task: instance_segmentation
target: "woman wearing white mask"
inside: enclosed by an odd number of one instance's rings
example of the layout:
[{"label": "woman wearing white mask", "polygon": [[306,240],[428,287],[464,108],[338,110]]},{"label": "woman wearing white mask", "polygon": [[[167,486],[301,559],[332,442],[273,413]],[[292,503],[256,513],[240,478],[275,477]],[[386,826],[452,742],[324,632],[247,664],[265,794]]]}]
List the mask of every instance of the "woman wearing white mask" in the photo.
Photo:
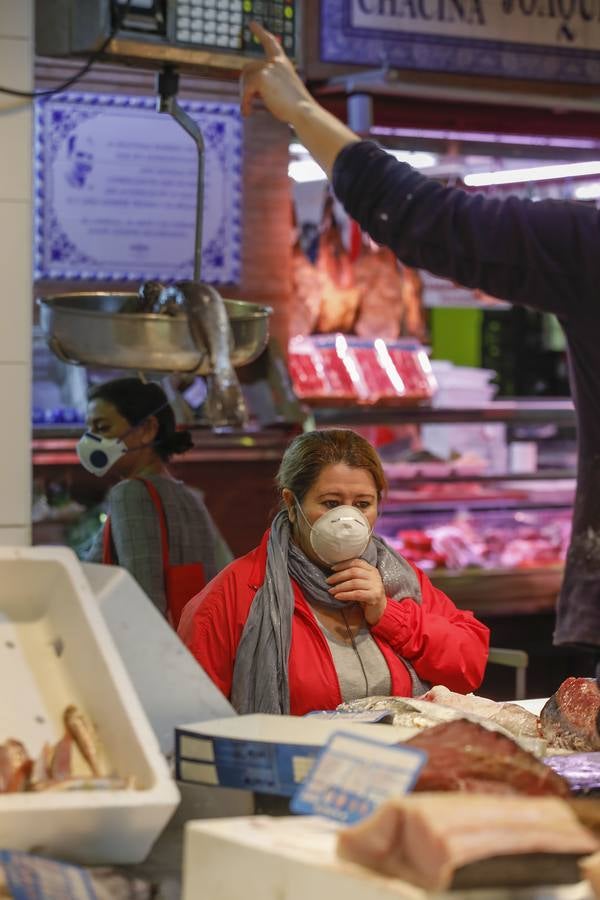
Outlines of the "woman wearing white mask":
[{"label": "woman wearing white mask", "polygon": [[285,453],[277,477],[284,505],[257,549],[230,564],[184,608],[178,633],[207,673],[240,713],[260,712],[302,715],[316,709],[332,709],[343,701],[376,695],[419,695],[430,684],[442,684],[455,691],[467,692],[479,687],[487,659],[489,632],[470,612],[460,610],[419,571],[372,534],[386,482],[375,448],[354,431],[331,429],[297,436]]},{"label": "woman wearing white mask", "polygon": [[173,477],[167,466],[172,454],[182,454],[193,446],[190,432],[177,430],[173,411],[162,388],[157,383],[145,383],[137,378],[122,378],[94,386],[88,397],[87,430],[78,443],[77,450],[80,461],[86,470],[100,477],[108,474],[119,481],[109,492],[109,519],[97,536],[87,556],[89,561],[121,565],[132,574],[158,609],[176,626],[183,606],[202,587],[232,558],[206,508],[201,495]]}]

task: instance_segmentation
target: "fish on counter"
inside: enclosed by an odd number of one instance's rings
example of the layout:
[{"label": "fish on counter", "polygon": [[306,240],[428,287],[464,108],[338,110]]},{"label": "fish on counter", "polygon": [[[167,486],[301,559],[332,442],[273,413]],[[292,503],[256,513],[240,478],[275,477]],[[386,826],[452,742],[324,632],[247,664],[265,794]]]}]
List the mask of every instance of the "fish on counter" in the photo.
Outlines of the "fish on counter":
[{"label": "fish on counter", "polygon": [[489,796],[442,793],[411,794],[385,803],[369,818],[338,833],[337,853],[341,858],[367,867],[381,874],[402,879],[428,890],[446,890],[452,887],[497,887],[576,882],[580,877],[577,864],[580,859],[597,851],[600,846],[595,837],[581,825],[567,803],[556,797],[529,797],[497,796],[491,804]]},{"label": "fish on counter", "polygon": [[64,710],[63,719],[67,733],[73,738],[81,754],[88,765],[94,777],[103,778],[105,774],[102,769],[95,730],[89,719],[75,705],[70,705]]},{"label": "fish on counter", "polygon": [[535,738],[539,737],[538,717],[534,714],[515,703],[495,701],[472,694],[463,695],[452,691],[441,685],[437,685],[424,694],[422,699],[467,713],[492,721],[501,726],[516,737],[528,737]]},{"label": "fish on counter", "polygon": [[600,691],[596,679],[571,677],[566,679],[549,699],[542,709],[539,717],[541,733],[552,747],[574,752],[584,752],[600,751]]},{"label": "fish on counter", "polygon": [[[22,743],[10,738],[0,745],[0,793],[85,790],[121,790],[134,787],[132,779],[106,773],[102,760],[102,753],[94,727],[88,717],[74,705],[69,705],[62,714],[66,732],[55,745],[45,744],[36,760],[31,759]],[[74,747],[78,750],[89,772],[75,771],[73,753]]]},{"label": "fish on counter", "polygon": [[12,793],[24,790],[30,776],[32,768],[32,762],[28,755],[24,746],[21,742],[13,739],[8,739],[4,744],[0,745],[0,793]]},{"label": "fish on counter", "polygon": [[421,698],[414,698],[394,696],[372,696],[345,702],[336,707],[339,711],[348,712],[370,711],[377,712],[389,711],[393,714],[392,725],[418,729],[430,727],[441,722],[453,721],[461,715],[454,710],[431,703],[427,703]]},{"label": "fish on counter", "polygon": [[[433,691],[438,691],[437,687],[419,698],[374,696],[346,702],[337,707],[340,711],[356,712],[365,710],[382,711],[393,711],[393,725],[420,730],[429,728],[441,723],[459,720],[467,720],[481,724],[489,729],[515,739],[525,749],[539,756],[543,755],[547,747],[546,741],[540,737],[537,731],[537,718],[530,713],[526,713],[526,727],[520,718],[505,712],[503,716],[498,714],[502,712],[501,707],[508,704],[497,704],[493,701],[456,694],[451,695],[465,702],[449,705],[431,697]],[[485,715],[481,715],[482,709],[474,700],[482,700]],[[489,715],[490,711],[486,704],[493,704],[495,715]],[[534,728],[527,717],[533,717]],[[527,712],[517,707],[519,712]]]}]

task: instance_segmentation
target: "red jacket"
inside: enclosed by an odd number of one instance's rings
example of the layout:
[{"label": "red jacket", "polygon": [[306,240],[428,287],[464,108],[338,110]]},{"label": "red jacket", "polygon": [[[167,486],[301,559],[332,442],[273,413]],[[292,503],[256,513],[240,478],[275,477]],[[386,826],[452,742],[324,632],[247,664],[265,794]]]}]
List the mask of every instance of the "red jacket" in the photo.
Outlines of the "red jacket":
[{"label": "red jacket", "polygon": [[[434,587],[424,573],[415,567],[422,593],[421,605],[408,598],[401,602],[389,601],[382,617],[370,630],[390,668],[392,695],[410,696],[412,692],[411,677],[401,658],[408,659],[422,680],[443,685],[456,692],[469,692],[480,685],[486,665],[489,641],[489,629],[477,620],[471,612],[458,610],[445,594]],[[255,593],[264,581],[268,531],[257,548],[225,568],[184,608],[178,631],[181,639],[226,697],[230,697],[236,652]],[[292,581],[295,602],[289,663],[290,714],[301,715],[316,709],[333,709],[342,702],[338,680],[329,646],[299,586]]]}]

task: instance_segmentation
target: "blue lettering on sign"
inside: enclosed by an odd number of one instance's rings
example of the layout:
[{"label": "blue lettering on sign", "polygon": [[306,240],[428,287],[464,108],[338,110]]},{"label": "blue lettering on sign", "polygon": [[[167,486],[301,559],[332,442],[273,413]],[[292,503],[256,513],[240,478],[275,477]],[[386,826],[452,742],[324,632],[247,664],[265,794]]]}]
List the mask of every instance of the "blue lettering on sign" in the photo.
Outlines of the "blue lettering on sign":
[{"label": "blue lettering on sign", "polygon": [[[407,18],[416,20],[448,22],[463,21],[469,24],[485,24],[485,17],[482,5],[482,0],[428,0],[405,0],[357,0],[358,7],[363,14],[371,16],[392,16],[400,19]],[[512,0],[503,0],[504,3],[512,3]]]},{"label": "blue lettering on sign", "polygon": [[[321,58],[323,62],[378,66],[384,56],[388,66],[396,68],[516,77],[528,80],[561,81],[586,84],[600,84],[600,0],[321,0]],[[85,179],[85,161],[82,157],[75,175]]]}]

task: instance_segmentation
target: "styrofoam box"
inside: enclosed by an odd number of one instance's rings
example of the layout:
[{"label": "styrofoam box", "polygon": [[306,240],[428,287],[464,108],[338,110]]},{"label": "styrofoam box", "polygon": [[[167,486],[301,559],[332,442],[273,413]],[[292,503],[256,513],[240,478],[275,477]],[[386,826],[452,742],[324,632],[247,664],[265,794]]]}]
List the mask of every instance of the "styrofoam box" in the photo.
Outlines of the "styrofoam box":
[{"label": "styrofoam box", "polygon": [[0,743],[11,737],[22,741],[31,757],[37,756],[45,742],[55,742],[63,735],[63,709],[75,703],[95,724],[109,769],[124,777],[134,776],[136,788],[119,791],[88,791],[0,794],[0,847],[35,852],[85,864],[132,863],[143,860],[178,804],[179,794],[120,657],[117,652],[77,558],[67,548],[37,547],[33,548],[0,548],[0,680],[2,684],[2,704],[0,718]]},{"label": "styrofoam box", "polygon": [[256,816],[227,819],[209,822],[199,821],[191,822],[186,826],[184,847],[183,900],[197,900],[202,897],[224,900],[244,900],[255,897],[265,900],[305,900],[309,898],[335,900],[381,900],[404,897],[408,900],[425,900],[425,892],[404,882],[381,877],[353,864],[337,859],[335,851],[337,824],[318,817],[276,817]]},{"label": "styrofoam box", "polygon": [[81,567],[142,706],[164,754],[169,756],[174,753],[175,729],[181,722],[212,720],[238,715],[235,710],[178,637],[176,633],[129,572],[118,566],[83,563]]},{"label": "styrofoam box", "polygon": [[431,894],[400,879],[382,876],[349,862],[337,858],[335,850],[338,825],[318,817],[255,817],[188,822],[185,834],[182,900],[252,900],[256,898],[263,900],[378,900],[428,900],[433,897],[439,900],[540,900],[593,900],[592,890],[587,882],[558,886],[543,886],[517,890],[502,889],[458,891]]},{"label": "styrofoam box", "polygon": [[179,726],[176,730],[176,775],[179,780],[202,784],[239,788],[290,797],[308,773],[319,751],[333,733],[341,731],[392,745],[416,734],[416,729],[376,724],[360,724],[345,720],[321,720],[313,718],[260,714],[242,716]]}]

